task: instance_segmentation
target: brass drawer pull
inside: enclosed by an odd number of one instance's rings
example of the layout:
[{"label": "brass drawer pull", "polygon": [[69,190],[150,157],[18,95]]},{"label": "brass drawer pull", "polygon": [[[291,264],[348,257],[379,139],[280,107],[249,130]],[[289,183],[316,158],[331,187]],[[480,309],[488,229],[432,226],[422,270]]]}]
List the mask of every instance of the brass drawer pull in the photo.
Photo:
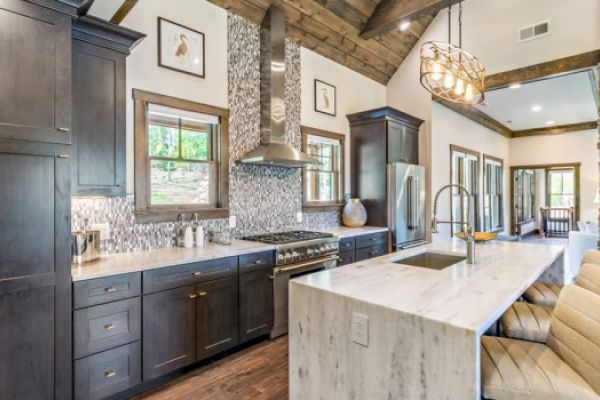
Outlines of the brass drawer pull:
[{"label": "brass drawer pull", "polygon": [[105,375],[106,378],[111,378],[115,376],[116,376],[116,372],[113,370],[108,370],[110,371],[106,371],[104,375]]},{"label": "brass drawer pull", "polygon": [[377,255],[377,252],[376,251],[372,251],[368,254],[373,255]]},{"label": "brass drawer pull", "polygon": [[253,263],[256,265],[261,265],[266,263],[266,260],[264,259],[261,259],[257,260]]},{"label": "brass drawer pull", "polygon": [[106,330],[109,331],[114,329],[115,327],[116,326],[112,323],[110,323],[104,326],[105,331]]},{"label": "brass drawer pull", "polygon": [[116,288],[114,287],[107,287],[109,288],[105,288],[105,292],[108,293],[112,293],[116,291]]},{"label": "brass drawer pull", "polygon": [[271,275],[269,275],[268,278],[270,280],[274,280],[275,278],[275,276]]},{"label": "brass drawer pull", "polygon": [[59,127],[58,126],[57,131],[64,133],[66,133],[70,132],[70,129],[69,128]]},{"label": "brass drawer pull", "polygon": [[377,238],[372,238],[369,240],[373,241],[377,241]]},{"label": "brass drawer pull", "polygon": [[189,294],[188,295],[188,299],[193,299],[197,298],[197,294],[195,293],[191,293]]},{"label": "brass drawer pull", "polygon": [[208,293],[204,291],[198,291],[197,294],[200,297],[205,297]]},{"label": "brass drawer pull", "polygon": [[195,272],[194,271],[193,276],[198,276],[202,275],[202,272]]}]

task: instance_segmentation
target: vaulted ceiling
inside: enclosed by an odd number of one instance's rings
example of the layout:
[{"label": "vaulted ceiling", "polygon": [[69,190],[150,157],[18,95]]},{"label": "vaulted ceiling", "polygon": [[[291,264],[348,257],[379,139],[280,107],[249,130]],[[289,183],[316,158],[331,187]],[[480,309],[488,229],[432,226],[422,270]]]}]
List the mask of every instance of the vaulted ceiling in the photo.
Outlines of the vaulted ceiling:
[{"label": "vaulted ceiling", "polygon": [[380,3],[389,3],[389,0],[208,0],[208,1],[260,25],[269,6],[274,3],[280,6],[285,11],[288,22],[287,37],[295,42],[380,83],[387,84],[390,79],[432,21],[434,15],[422,15],[411,23],[409,28],[402,32],[397,28],[365,40],[363,30]]}]

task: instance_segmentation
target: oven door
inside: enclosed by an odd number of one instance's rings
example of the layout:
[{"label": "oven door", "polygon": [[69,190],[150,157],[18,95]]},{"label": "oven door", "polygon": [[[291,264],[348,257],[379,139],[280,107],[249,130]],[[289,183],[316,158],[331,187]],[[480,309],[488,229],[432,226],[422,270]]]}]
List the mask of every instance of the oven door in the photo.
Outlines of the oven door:
[{"label": "oven door", "polygon": [[294,278],[328,269],[335,268],[337,264],[338,257],[334,255],[309,261],[275,268],[274,273],[274,325],[270,335],[271,339],[280,336],[288,332],[288,309],[289,281]]}]

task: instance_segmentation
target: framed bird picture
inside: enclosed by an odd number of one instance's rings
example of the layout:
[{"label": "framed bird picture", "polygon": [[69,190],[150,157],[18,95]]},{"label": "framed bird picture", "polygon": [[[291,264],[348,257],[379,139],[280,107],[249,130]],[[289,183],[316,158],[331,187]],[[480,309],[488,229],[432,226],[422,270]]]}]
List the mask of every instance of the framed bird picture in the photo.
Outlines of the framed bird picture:
[{"label": "framed bird picture", "polygon": [[319,80],[315,79],[315,85],[314,89],[315,93],[315,111],[334,116],[336,115],[336,87],[332,85]]},{"label": "framed bird picture", "polygon": [[162,67],[203,78],[205,78],[205,33],[199,32],[161,17],[158,17],[158,65]]}]

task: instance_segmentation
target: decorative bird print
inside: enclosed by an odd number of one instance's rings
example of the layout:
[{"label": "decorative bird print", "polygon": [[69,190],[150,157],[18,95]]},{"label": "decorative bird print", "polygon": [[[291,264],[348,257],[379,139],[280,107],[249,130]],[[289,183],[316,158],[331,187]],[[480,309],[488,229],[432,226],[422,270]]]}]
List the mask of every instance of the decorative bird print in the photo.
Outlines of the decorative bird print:
[{"label": "decorative bird print", "polygon": [[176,49],[175,56],[178,58],[183,58],[187,56],[188,51],[188,47],[186,43],[188,39],[186,35],[184,34],[180,34],[179,37],[180,42]]}]

